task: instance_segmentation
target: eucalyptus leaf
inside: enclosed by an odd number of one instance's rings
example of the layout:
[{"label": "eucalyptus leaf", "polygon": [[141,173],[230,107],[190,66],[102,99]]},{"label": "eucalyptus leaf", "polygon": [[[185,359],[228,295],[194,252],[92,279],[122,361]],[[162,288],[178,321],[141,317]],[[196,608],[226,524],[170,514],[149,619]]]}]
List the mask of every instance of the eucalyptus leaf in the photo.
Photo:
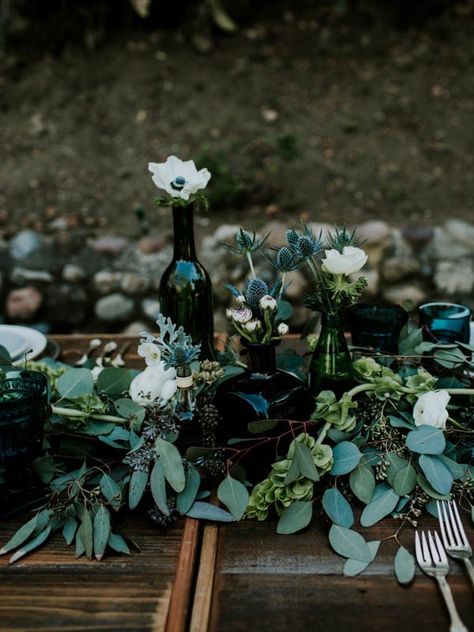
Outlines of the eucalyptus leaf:
[{"label": "eucalyptus leaf", "polygon": [[417,474],[415,468],[409,463],[398,471],[394,478],[393,485],[393,489],[395,493],[399,496],[404,496],[411,493],[414,489],[416,485]]},{"label": "eucalyptus leaf", "polygon": [[104,473],[100,480],[100,485],[102,493],[116,512],[119,510],[121,505],[122,495],[121,488],[114,479],[105,473]]},{"label": "eucalyptus leaf", "polygon": [[302,475],[312,481],[319,481],[319,474],[313,459],[311,451],[307,445],[296,440],[294,443],[295,448],[294,457],[298,464],[299,469]]},{"label": "eucalyptus leaf", "polygon": [[394,560],[394,569],[397,580],[400,584],[405,585],[409,584],[413,580],[415,573],[415,561],[413,557],[405,547],[401,546],[398,550]]},{"label": "eucalyptus leaf", "polygon": [[287,486],[297,480],[300,476],[300,471],[298,462],[295,458],[292,459],[284,480],[284,484]]},{"label": "eucalyptus leaf", "polygon": [[467,360],[466,356],[462,352],[459,348],[455,348],[451,350],[442,349],[436,350],[433,355],[434,361],[445,368],[452,370],[461,367]]},{"label": "eucalyptus leaf", "polygon": [[451,490],[453,482],[453,477],[450,470],[448,468],[438,457],[424,454],[419,457],[419,465],[429,483],[436,492],[443,495],[449,494]]},{"label": "eucalyptus leaf", "polygon": [[61,375],[56,382],[56,387],[61,398],[62,399],[72,399],[93,394],[94,382],[92,374],[88,369],[82,368],[71,368]]},{"label": "eucalyptus leaf", "polygon": [[381,541],[369,541],[367,544],[370,552],[371,558],[370,562],[364,562],[354,559],[347,559],[344,566],[343,574],[348,577],[354,577],[362,572],[372,563],[376,556],[380,546]]},{"label": "eucalyptus leaf", "polygon": [[179,493],[184,489],[186,482],[185,470],[182,462],[182,458],[177,448],[171,443],[160,438],[157,438],[155,444],[155,449],[160,458],[166,480],[174,490]]},{"label": "eucalyptus leaf", "polygon": [[237,521],[239,521],[243,516],[248,505],[249,499],[249,494],[245,486],[240,482],[228,475],[227,475],[219,485],[217,491],[217,495],[220,501],[226,506]]},{"label": "eucalyptus leaf", "polygon": [[97,379],[97,389],[110,396],[117,396],[129,391],[130,386],[132,379],[129,369],[114,367],[107,367],[101,371]]},{"label": "eucalyptus leaf", "polygon": [[451,494],[441,494],[435,491],[431,485],[423,474],[419,473],[417,477],[417,483],[423,491],[431,497],[437,500],[451,500]]},{"label": "eucalyptus leaf", "polygon": [[431,515],[437,519],[439,519],[439,516],[437,507],[437,503],[438,502],[433,499],[431,499],[424,505],[424,509]]},{"label": "eucalyptus leaf", "polygon": [[13,554],[9,560],[9,565],[14,563],[32,551],[39,547],[47,540],[51,533],[51,525],[49,525],[31,540],[19,549]]},{"label": "eucalyptus leaf", "polygon": [[62,533],[67,545],[71,545],[74,539],[78,526],[78,522],[74,517],[70,517],[65,523],[63,527]]},{"label": "eucalyptus leaf", "polygon": [[409,462],[405,459],[399,456],[396,452],[391,452],[386,455],[386,460],[389,464],[387,472],[387,480],[393,488],[395,478],[398,473],[399,472],[408,465]]},{"label": "eucalyptus leaf", "polygon": [[0,365],[9,366],[12,364],[12,359],[10,354],[6,348],[2,345],[0,345]]},{"label": "eucalyptus leaf", "polygon": [[376,482],[371,469],[365,465],[360,464],[351,472],[349,481],[351,489],[357,498],[366,504],[372,501]]},{"label": "eucalyptus leaf", "polygon": [[149,476],[148,471],[136,470],[132,472],[132,473],[129,485],[129,500],[128,502],[130,510],[135,509],[138,505],[142,497],[146,487],[148,480]]},{"label": "eucalyptus leaf", "polygon": [[391,426],[397,428],[406,428],[410,430],[414,429],[414,425],[399,417],[397,417],[393,415],[389,415],[389,421]]},{"label": "eucalyptus leaf", "polygon": [[333,523],[350,529],[354,523],[354,517],[352,509],[349,503],[339,490],[335,488],[325,489],[322,499],[322,506],[326,513]]},{"label": "eucalyptus leaf", "polygon": [[375,524],[394,510],[399,500],[399,496],[384,482],[376,487],[373,500],[365,507],[361,515],[360,522],[363,527],[368,527]]},{"label": "eucalyptus leaf", "polygon": [[329,541],[333,549],[340,555],[349,559],[353,559],[370,564],[372,558],[371,552],[364,538],[358,532],[336,525],[332,525],[329,534]]},{"label": "eucalyptus leaf", "polygon": [[93,538],[95,559],[96,558],[99,562],[103,557],[108,540],[111,532],[110,517],[109,512],[105,506],[101,504],[98,508],[94,520]]},{"label": "eucalyptus leaf", "polygon": [[407,332],[406,325],[400,337],[398,344],[398,351],[400,355],[415,355],[417,346],[423,342],[423,328],[416,328],[411,331],[408,335],[402,335]]},{"label": "eucalyptus leaf", "polygon": [[51,515],[49,510],[44,510],[36,514],[36,515],[18,529],[10,539],[2,548],[0,551],[0,555],[3,555],[20,546],[33,535],[43,530],[48,523]]},{"label": "eucalyptus leaf", "polygon": [[313,512],[313,507],[312,502],[306,501],[298,501],[293,503],[282,512],[277,527],[277,534],[292,534],[308,526],[311,521]]},{"label": "eucalyptus leaf", "polygon": [[253,434],[258,434],[266,432],[275,428],[281,420],[275,419],[265,419],[264,420],[260,420],[249,422],[247,425],[247,431]]},{"label": "eucalyptus leaf", "polygon": [[130,550],[128,546],[123,537],[118,534],[111,532],[108,540],[107,544],[110,548],[119,553],[126,554],[130,554]]},{"label": "eucalyptus leaf", "polygon": [[119,416],[135,422],[139,427],[143,421],[145,417],[146,412],[145,408],[137,404],[132,400],[128,398],[121,398],[114,401],[114,405]]},{"label": "eucalyptus leaf", "polygon": [[359,463],[362,457],[362,455],[358,447],[352,443],[347,441],[344,441],[337,444],[333,449],[333,456],[334,462],[330,473],[334,476],[346,474],[355,469]]},{"label": "eucalyptus leaf", "polygon": [[150,475],[150,486],[153,498],[158,508],[164,515],[169,516],[170,513],[167,500],[165,476],[164,467],[162,463],[162,458],[159,458],[155,463]]},{"label": "eucalyptus leaf", "polygon": [[441,454],[444,450],[446,446],[446,441],[442,430],[428,425],[421,425],[407,434],[406,439],[406,445],[411,451],[421,454]]},{"label": "eucalyptus leaf", "polygon": [[448,468],[452,475],[455,480],[459,480],[464,479],[468,471],[468,464],[464,463],[459,463],[442,454],[437,457]]},{"label": "eucalyptus leaf", "polygon": [[189,464],[186,474],[186,484],[184,490],[177,495],[177,509],[181,514],[185,514],[189,510],[197,496],[201,480],[199,473],[193,466]]},{"label": "eucalyptus leaf", "polygon": [[189,517],[197,519],[202,519],[221,522],[234,522],[235,519],[232,514],[216,506],[205,502],[197,501],[193,503],[190,509],[186,514]]},{"label": "eucalyptus leaf", "polygon": [[83,544],[85,553],[88,558],[91,559],[93,554],[93,526],[92,519],[90,513],[88,509],[84,508],[83,512],[81,525],[78,531]]}]

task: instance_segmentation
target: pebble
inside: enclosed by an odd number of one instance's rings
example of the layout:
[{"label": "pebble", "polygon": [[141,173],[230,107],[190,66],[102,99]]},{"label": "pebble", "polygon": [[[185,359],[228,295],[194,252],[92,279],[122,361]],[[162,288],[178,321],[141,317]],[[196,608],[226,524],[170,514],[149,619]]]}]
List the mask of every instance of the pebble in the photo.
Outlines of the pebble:
[{"label": "pebble", "polygon": [[120,288],[121,281],[122,277],[122,273],[103,270],[96,273],[93,278],[93,286],[95,290],[102,294],[106,294],[112,291]]},{"label": "pebble", "polygon": [[19,321],[27,321],[33,318],[42,305],[43,299],[42,293],[36,288],[32,286],[25,286],[27,287],[11,290],[6,297],[6,313],[9,319]]},{"label": "pebble", "polygon": [[22,230],[10,240],[10,253],[12,258],[16,260],[22,260],[27,258],[41,247],[42,241],[40,234],[32,230]]},{"label": "pebble", "polygon": [[22,284],[28,282],[50,283],[54,281],[54,278],[50,272],[46,271],[42,271],[30,270],[20,267],[14,267],[11,273],[11,281],[16,284]]},{"label": "pebble", "polygon": [[456,241],[474,250],[474,226],[462,220],[454,219],[450,219],[445,222],[444,227],[446,232]]},{"label": "pebble", "polygon": [[98,300],[95,305],[95,313],[99,320],[106,322],[122,322],[128,320],[133,314],[135,307],[134,301],[130,298],[120,293],[113,293]]},{"label": "pebble", "polygon": [[390,228],[387,222],[379,220],[374,220],[359,225],[356,232],[360,239],[364,240],[364,246],[372,246],[385,241],[389,236],[390,232]]},{"label": "pebble", "polygon": [[150,319],[154,321],[157,319],[160,312],[160,304],[158,300],[154,299],[147,298],[142,301],[141,306],[143,313]]},{"label": "pebble", "polygon": [[434,281],[438,290],[443,292],[448,295],[471,294],[474,288],[474,264],[472,259],[465,258],[454,261],[442,261],[437,264],[434,276]]},{"label": "pebble", "polygon": [[67,264],[63,269],[62,274],[62,278],[66,281],[76,283],[83,281],[87,275],[84,269],[78,265],[72,264]]},{"label": "pebble", "polygon": [[385,287],[383,293],[384,298],[392,303],[400,305],[406,301],[411,301],[416,306],[418,306],[427,300],[427,293],[424,289],[417,285],[409,283]]},{"label": "pebble", "polygon": [[153,254],[161,251],[166,243],[165,239],[161,237],[146,236],[141,239],[138,243],[138,247],[142,254]]},{"label": "pebble", "polygon": [[136,294],[143,294],[149,287],[150,283],[148,278],[142,275],[137,274],[132,272],[127,272],[122,275],[120,282],[120,288],[127,294],[135,295]]},{"label": "pebble", "polygon": [[93,241],[91,245],[96,252],[106,255],[111,256],[115,256],[123,252],[127,247],[129,243],[127,239],[119,237],[109,236],[104,236]]},{"label": "pebble", "polygon": [[393,256],[383,261],[382,270],[383,280],[393,283],[403,280],[418,273],[420,269],[420,262],[416,259],[412,257],[399,257]]},{"label": "pebble", "polygon": [[149,326],[142,321],[134,321],[126,326],[123,331],[124,334],[134,336],[140,336],[144,332],[149,330]]},{"label": "pebble", "polygon": [[48,290],[46,297],[46,304],[51,322],[57,324],[79,325],[83,323],[88,313],[88,298],[86,292],[82,286],[72,283],[60,283],[52,285]]}]

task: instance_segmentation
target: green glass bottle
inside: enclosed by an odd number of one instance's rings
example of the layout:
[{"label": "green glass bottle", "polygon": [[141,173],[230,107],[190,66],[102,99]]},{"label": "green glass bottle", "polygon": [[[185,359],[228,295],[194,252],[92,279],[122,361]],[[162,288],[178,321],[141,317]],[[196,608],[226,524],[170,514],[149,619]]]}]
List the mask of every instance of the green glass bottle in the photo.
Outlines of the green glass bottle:
[{"label": "green glass bottle", "polygon": [[353,373],[351,356],[344,333],[343,320],[341,314],[334,313],[322,314],[322,326],[318,341],[312,357],[309,372],[309,383],[310,391],[315,395],[324,390],[332,390],[338,398],[353,385]]},{"label": "green glass bottle", "polygon": [[193,213],[193,207],[190,205],[185,207],[173,207],[174,239],[174,250],[173,259],[163,274],[160,285],[159,295],[161,312],[178,325],[182,325],[186,333],[191,335],[194,344],[201,343],[201,359],[213,359],[214,355],[213,336],[213,294],[211,281],[209,275],[197,259],[194,240]]}]

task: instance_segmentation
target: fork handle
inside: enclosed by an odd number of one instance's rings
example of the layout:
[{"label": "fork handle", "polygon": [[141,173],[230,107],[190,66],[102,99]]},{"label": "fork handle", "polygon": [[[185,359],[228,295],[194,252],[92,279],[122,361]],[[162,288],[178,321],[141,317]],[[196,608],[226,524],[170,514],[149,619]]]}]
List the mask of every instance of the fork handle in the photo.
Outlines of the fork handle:
[{"label": "fork handle", "polygon": [[451,590],[447,581],[444,576],[436,576],[441,592],[443,596],[451,619],[450,632],[468,632],[467,628],[464,625],[460,618],[455,605]]},{"label": "fork handle", "polygon": [[471,559],[464,558],[464,562],[470,579],[473,587],[474,589],[474,568],[470,560]]}]

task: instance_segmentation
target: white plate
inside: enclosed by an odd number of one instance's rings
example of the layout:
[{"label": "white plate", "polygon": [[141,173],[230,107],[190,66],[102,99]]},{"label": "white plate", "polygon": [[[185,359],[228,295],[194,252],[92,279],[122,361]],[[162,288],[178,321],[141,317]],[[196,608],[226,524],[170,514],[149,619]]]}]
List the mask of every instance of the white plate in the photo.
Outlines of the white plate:
[{"label": "white plate", "polygon": [[10,326],[4,326],[0,325],[0,343],[8,352],[11,358],[14,359],[18,358],[25,351],[27,347],[27,342],[25,337],[15,332],[12,332]]},{"label": "white plate", "polygon": [[[7,332],[23,338],[25,342],[25,349],[20,354],[28,353],[28,359],[33,359],[43,352],[47,344],[47,339],[45,335],[34,329],[28,327],[12,325],[0,325],[0,331],[5,334]],[[12,363],[15,365],[23,365],[24,359],[23,355]]]},{"label": "white plate", "polygon": [[470,344],[473,345],[474,345],[474,322],[471,322],[470,325]]}]

